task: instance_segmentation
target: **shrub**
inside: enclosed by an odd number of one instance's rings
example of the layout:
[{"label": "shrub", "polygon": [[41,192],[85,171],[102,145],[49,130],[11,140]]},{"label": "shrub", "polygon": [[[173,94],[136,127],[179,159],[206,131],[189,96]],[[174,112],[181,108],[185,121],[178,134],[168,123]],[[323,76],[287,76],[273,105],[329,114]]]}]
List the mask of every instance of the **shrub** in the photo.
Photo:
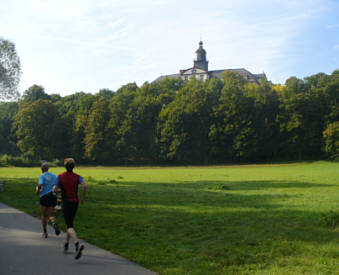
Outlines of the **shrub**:
[{"label": "shrub", "polygon": [[339,161],[339,121],[336,121],[328,125],[327,129],[323,132],[323,136],[325,148],[324,149],[330,158],[336,161]]},{"label": "shrub", "polygon": [[29,159],[23,156],[20,156],[16,157],[7,155],[3,155],[1,158],[1,162],[0,160],[2,166],[8,166],[27,167],[36,167],[41,165],[41,162],[37,160],[35,160]]}]

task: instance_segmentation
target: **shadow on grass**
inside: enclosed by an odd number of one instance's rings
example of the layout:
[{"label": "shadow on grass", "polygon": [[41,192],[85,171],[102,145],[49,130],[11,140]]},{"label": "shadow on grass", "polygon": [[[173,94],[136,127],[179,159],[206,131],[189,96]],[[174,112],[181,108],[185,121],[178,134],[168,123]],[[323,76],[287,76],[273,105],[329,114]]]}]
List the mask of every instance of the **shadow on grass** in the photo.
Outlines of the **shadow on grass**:
[{"label": "shadow on grass", "polygon": [[275,189],[298,188],[314,188],[319,187],[321,188],[326,187],[330,187],[333,185],[318,184],[305,182],[295,181],[280,181],[275,181],[220,181],[200,182],[196,182],[198,183],[212,185],[212,190],[214,185],[218,190],[218,185],[224,185],[225,189],[232,190],[252,190],[271,189],[275,188]]},{"label": "shadow on grass", "polygon": [[[81,237],[94,244],[117,253],[156,271],[174,268],[178,270],[177,274],[226,274],[231,271],[236,273],[241,271],[242,266],[265,269],[270,265],[290,257],[317,254],[331,258],[339,256],[333,252],[319,249],[315,252],[310,251],[309,245],[334,244],[338,237],[338,232],[321,223],[321,211],[315,211],[308,202],[302,207],[293,207],[298,200],[303,198],[303,189],[314,189],[314,200],[318,198],[316,193],[319,188],[331,188],[337,186],[301,182],[271,181],[198,181],[174,183],[121,182],[114,184],[89,185],[87,205],[79,207],[76,222],[76,226]],[[23,180],[8,185],[6,201],[10,201],[20,193],[33,192]],[[25,197],[20,195],[21,203],[27,203],[26,207],[34,207],[30,200],[38,198],[30,194]]]},{"label": "shadow on grass", "polygon": [[[89,199],[88,211],[84,216],[90,212],[91,216],[89,223],[93,223],[97,220],[106,221],[102,229],[103,235],[94,242],[109,249],[115,248],[123,254],[129,243],[133,248],[138,242],[154,261],[153,257],[161,258],[162,253],[167,260],[161,259],[156,264],[162,265],[164,260],[169,262],[188,261],[185,271],[189,270],[189,264],[199,265],[203,262],[216,262],[219,267],[243,265],[266,265],[278,258],[303,254],[305,248],[301,243],[323,244],[329,243],[338,238],[338,233],[321,223],[321,211],[315,212],[306,206],[302,209],[293,207],[296,201],[303,198],[303,189],[331,188],[336,186],[301,182],[269,181],[249,181],[245,182],[227,181],[191,181],[172,184],[164,183],[127,182],[121,183],[117,186],[95,186],[95,195]],[[113,242],[112,246],[104,242],[105,235],[113,232],[119,241]],[[143,263],[141,258],[136,254],[134,260]],[[251,192],[254,190],[265,191],[259,194]],[[153,251],[154,246],[158,248],[158,252]],[[105,230],[112,227],[112,231]],[[95,232],[91,235],[95,239]],[[124,234],[126,238],[120,239]],[[124,245],[119,244],[122,240]]]}]

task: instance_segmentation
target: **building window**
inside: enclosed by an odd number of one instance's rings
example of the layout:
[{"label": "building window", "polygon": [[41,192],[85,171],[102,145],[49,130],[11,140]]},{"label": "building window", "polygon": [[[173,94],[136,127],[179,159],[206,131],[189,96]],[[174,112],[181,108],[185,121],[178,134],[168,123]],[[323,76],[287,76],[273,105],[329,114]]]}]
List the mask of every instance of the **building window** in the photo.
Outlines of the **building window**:
[{"label": "building window", "polygon": [[204,74],[200,75],[200,80],[203,81],[204,81],[204,75],[202,75]]},{"label": "building window", "polygon": [[188,76],[186,76],[184,77],[186,81],[188,80]]}]

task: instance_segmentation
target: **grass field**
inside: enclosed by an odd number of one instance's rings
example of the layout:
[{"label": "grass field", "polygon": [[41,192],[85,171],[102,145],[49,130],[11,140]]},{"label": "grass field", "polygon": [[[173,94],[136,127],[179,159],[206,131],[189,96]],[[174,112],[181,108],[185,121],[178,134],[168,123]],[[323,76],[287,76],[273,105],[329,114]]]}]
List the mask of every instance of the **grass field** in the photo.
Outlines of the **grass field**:
[{"label": "grass field", "polygon": [[[88,184],[88,192],[87,203],[79,208],[75,225],[79,236],[92,243],[125,257],[161,274],[339,274],[339,163],[322,162],[273,165],[215,166],[197,167],[141,167],[137,168],[109,167],[77,167],[75,171],[83,176]],[[35,216],[39,216],[39,202],[34,190],[40,172],[39,168],[0,168],[0,177],[9,183],[0,195],[0,201],[25,211]],[[50,172],[59,173],[64,168],[52,168]],[[64,223],[59,215],[59,224],[65,229]]]}]

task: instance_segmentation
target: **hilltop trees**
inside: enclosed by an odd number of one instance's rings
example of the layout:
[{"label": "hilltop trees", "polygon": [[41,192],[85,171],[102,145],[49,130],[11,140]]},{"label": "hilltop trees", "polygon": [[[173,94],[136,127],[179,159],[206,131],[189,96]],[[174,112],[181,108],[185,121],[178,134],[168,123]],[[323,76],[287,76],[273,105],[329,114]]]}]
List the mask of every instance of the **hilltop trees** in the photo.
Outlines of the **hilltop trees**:
[{"label": "hilltop trees", "polygon": [[180,79],[167,79],[154,83],[144,83],[140,88],[134,83],[125,85],[115,92],[105,89],[94,95],[81,92],[69,96],[47,95],[42,86],[34,85],[24,92],[22,99],[17,102],[0,103],[0,154],[17,154],[19,149],[26,156],[36,159],[49,159],[67,156],[72,156],[81,161],[112,164],[139,163],[212,163],[236,161],[265,161],[277,159],[299,159],[329,157],[334,159],[338,158],[339,106],[338,108],[339,74],[337,70],[330,75],[321,73],[302,79],[294,77],[289,78],[284,85],[276,85],[263,80],[259,85],[249,83],[236,73],[225,72],[221,79],[210,79],[204,82],[193,79],[186,82]]},{"label": "hilltop trees", "polygon": [[209,142],[208,137],[210,116],[213,107],[217,101],[217,91],[206,88],[207,82],[205,84],[193,78],[181,89],[178,92],[174,100],[169,104],[163,108],[160,114],[158,125],[158,143],[160,147],[161,157],[165,160],[173,160],[187,163],[194,162],[203,162],[208,160],[208,156]]},{"label": "hilltop trees", "polygon": [[253,122],[251,116],[253,109],[253,99],[244,96],[245,80],[240,76],[234,73],[228,72],[223,74],[223,85],[218,102],[219,103],[214,105],[213,120],[209,137],[212,142],[212,150],[214,158],[220,161],[229,160],[235,160],[243,157],[246,158],[251,155],[251,150],[255,148],[250,144],[253,140],[254,131],[252,126]]},{"label": "hilltop trees", "polygon": [[35,101],[36,101],[39,99],[51,100],[51,97],[47,94],[45,92],[44,88],[41,86],[37,85],[33,85],[25,91],[21,100],[19,101],[21,105],[29,105]]}]

